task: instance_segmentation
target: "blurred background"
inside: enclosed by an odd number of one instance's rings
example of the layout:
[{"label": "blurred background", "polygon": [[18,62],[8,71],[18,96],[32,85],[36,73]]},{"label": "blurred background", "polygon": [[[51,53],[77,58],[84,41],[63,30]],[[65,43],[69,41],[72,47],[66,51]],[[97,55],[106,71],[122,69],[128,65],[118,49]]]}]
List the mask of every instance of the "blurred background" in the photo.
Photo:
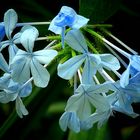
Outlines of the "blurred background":
[{"label": "blurred background", "polygon": [[[51,74],[51,80],[48,86],[44,89],[33,87],[33,91],[31,95],[24,100],[24,102],[30,114],[22,119],[20,119],[17,115],[14,109],[16,104],[13,102],[6,104],[0,104],[0,139],[3,140],[15,139],[16,140],[139,140],[140,124],[140,117],[133,119],[123,114],[116,112],[99,131],[95,125],[91,130],[85,132],[85,131],[76,134],[68,130],[64,133],[60,128],[58,122],[61,115],[64,111],[65,106],[68,98],[72,95],[73,88],[71,88],[69,82],[57,77],[56,70],[57,64],[53,63],[48,69]],[[7,0],[1,0],[0,5],[0,21],[3,21],[3,16],[6,11],[11,8],[15,9],[19,17],[19,22],[23,22],[50,21],[59,11],[64,4],[73,8],[79,13],[84,16],[90,18],[90,24],[100,24],[98,23],[112,24],[113,26],[110,30],[115,36],[119,38],[125,43],[136,51],[140,52],[139,45],[140,23],[140,0],[78,0],[13,0],[11,1]],[[44,36],[52,33],[48,32],[48,25],[36,26],[40,32],[40,36]],[[133,105],[135,112],[140,113],[140,104],[135,104]],[[48,42],[44,41],[37,44],[40,47],[44,47]]]}]

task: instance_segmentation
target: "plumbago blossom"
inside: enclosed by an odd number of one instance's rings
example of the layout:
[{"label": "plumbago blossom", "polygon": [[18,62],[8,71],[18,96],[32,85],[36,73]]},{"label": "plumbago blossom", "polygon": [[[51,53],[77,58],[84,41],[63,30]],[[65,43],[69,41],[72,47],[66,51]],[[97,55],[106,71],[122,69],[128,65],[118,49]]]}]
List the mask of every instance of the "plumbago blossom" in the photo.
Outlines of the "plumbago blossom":
[{"label": "plumbago blossom", "polygon": [[[109,35],[132,53],[130,54],[119,48],[86,25],[89,19],[77,14],[71,7],[63,6],[58,14],[51,22],[48,29],[56,34],[61,34],[62,51],[56,47],[53,47],[53,41],[48,46],[41,50],[33,51],[37,40],[42,40],[39,36],[39,31],[31,25],[37,25],[42,24],[39,22],[35,23],[17,23],[18,18],[17,14],[13,9],[9,9],[4,15],[4,21],[0,23],[0,69],[3,74],[0,78],[0,103],[7,103],[11,101],[15,101],[17,114],[22,118],[23,116],[29,114],[21,99],[27,97],[32,93],[32,84],[39,87],[43,88],[47,86],[50,79],[50,75],[46,68],[57,55],[58,53],[54,48],[61,51],[62,55],[67,58],[64,50],[69,49],[72,53],[72,57],[68,59],[64,59],[63,63],[59,62],[57,69],[58,76],[66,80],[70,80],[73,79],[74,93],[68,100],[65,109],[65,111],[60,118],[59,123],[62,130],[66,131],[68,127],[70,129],[77,133],[81,131],[91,129],[95,123],[100,128],[108,119],[111,116],[117,111],[125,114],[134,118],[140,115],[133,111],[132,103],[140,103],[140,70],[139,66],[140,62],[140,56],[114,36],[110,34]],[[84,37],[83,33],[84,31],[101,40],[104,45],[109,49],[111,53],[94,53]],[[116,55],[115,50],[130,60],[128,65],[124,63],[120,57]],[[8,46],[9,62],[3,52],[3,50]],[[121,67],[120,63],[126,67],[126,69],[121,75],[118,71]],[[14,28],[22,26],[19,32],[13,35]],[[110,75],[110,73],[117,76],[114,80]],[[65,28],[69,26],[69,31],[65,34]],[[54,42],[59,44],[59,40]],[[64,49],[64,41],[66,46]],[[8,41],[3,39],[8,38]],[[46,40],[47,38],[42,37]],[[101,78],[105,80],[100,80]]]},{"label": "plumbago blossom", "polygon": [[86,25],[89,20],[89,19],[86,18],[82,16],[77,14],[72,8],[66,6],[62,6],[61,10],[60,11],[57,16],[53,19],[51,23],[50,22],[49,30],[55,33],[56,34],[61,34],[62,36],[62,46],[64,49],[64,42],[65,32],[66,26],[67,26],[73,29],[79,29],[84,26]]},{"label": "plumbago blossom", "polygon": [[14,44],[19,43],[20,34],[19,33],[15,34],[12,38],[12,33],[15,28],[16,28],[16,24],[17,24],[18,17],[16,13],[13,9],[9,9],[4,15],[4,20],[1,24],[2,28],[6,29],[2,32],[3,36],[4,36],[5,33],[6,35],[8,39],[9,40],[3,41],[0,43],[0,50],[4,49],[7,46],[9,46],[8,50],[9,52],[9,63],[11,62],[16,53],[18,49],[16,45]]}]

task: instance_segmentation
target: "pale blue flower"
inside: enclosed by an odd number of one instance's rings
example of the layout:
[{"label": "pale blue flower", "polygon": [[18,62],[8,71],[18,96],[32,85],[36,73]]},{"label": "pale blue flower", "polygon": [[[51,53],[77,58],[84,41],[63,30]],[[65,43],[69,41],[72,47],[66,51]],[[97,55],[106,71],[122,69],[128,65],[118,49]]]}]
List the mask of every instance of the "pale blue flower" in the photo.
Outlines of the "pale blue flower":
[{"label": "pale blue flower", "polygon": [[89,19],[86,18],[82,16],[77,14],[74,10],[74,9],[71,8],[67,6],[63,6],[57,16],[54,18],[50,24],[49,29],[50,30],[56,34],[61,34],[62,36],[62,45],[64,48],[64,41],[65,31],[65,27],[68,26],[71,28],[76,29],[78,29],[86,25],[89,20]]},{"label": "pale blue flower", "polygon": [[[11,75],[7,73],[5,73],[0,79],[0,90],[4,93],[2,94],[1,92],[0,101],[0,102],[5,103],[9,102],[10,101],[14,101],[17,97],[17,96],[21,97],[25,97],[29,96],[32,90],[32,86],[30,82],[28,84],[24,85],[24,83],[18,83],[13,81],[13,79],[11,79]],[[9,98],[10,96],[14,98]]]},{"label": "pale blue flower", "polygon": [[16,45],[15,44],[15,43],[19,43],[19,39],[20,37],[18,33],[12,37],[12,33],[16,26],[18,18],[16,13],[13,9],[9,9],[4,15],[4,22],[3,22],[5,29],[5,33],[8,39],[9,40],[3,41],[0,43],[0,50],[4,49],[6,46],[9,46],[9,62],[10,64],[12,60],[16,53],[18,49]]},{"label": "pale blue flower", "polygon": [[71,79],[83,63],[85,63],[83,68],[82,79],[84,84],[89,84],[94,83],[92,76],[96,74],[97,70],[99,70],[103,68],[105,68],[109,70],[117,70],[121,67],[117,58],[110,54],[91,54],[88,50],[88,48],[85,40],[83,35],[82,34],[79,30],[72,30],[68,32],[65,38],[66,43],[73,49],[77,51],[82,54],[80,54],[78,55],[73,57],[62,64],[59,64],[58,67],[58,75],[63,78],[66,79]]},{"label": "pale blue flower", "polygon": [[[66,111],[61,119],[61,123],[60,124],[62,129],[65,130],[66,130],[66,126],[68,125],[68,121],[70,116],[70,112],[74,113],[75,115],[75,120],[79,119],[78,120],[78,122],[75,127],[79,130],[84,129],[90,129],[93,125],[94,123],[98,122],[99,127],[100,126],[108,119],[112,112],[112,104],[117,101],[117,96],[114,94],[107,96],[103,97],[102,93],[106,93],[111,89],[113,88],[114,90],[114,86],[111,85],[113,84],[107,83],[103,83],[105,84],[97,85],[87,85],[83,84],[79,86],[76,90],[74,95],[70,97],[67,103],[65,110]],[[93,107],[96,111],[97,112],[93,112]],[[71,122],[73,125],[74,123],[73,121],[73,123]],[[80,121],[80,126],[79,124]],[[71,129],[70,126],[69,128]]]},{"label": "pale blue flower", "polygon": [[62,28],[66,26],[68,26],[74,29],[78,29],[82,27],[87,24],[87,22],[90,20],[86,18],[77,14],[74,10],[74,9],[71,8],[67,6],[62,6],[61,10],[60,11],[56,17],[54,18],[50,24],[49,29],[50,30],[55,33],[57,34],[61,34],[62,32]]},{"label": "pale blue flower", "polygon": [[76,114],[76,112],[64,112],[59,121],[59,124],[62,130],[65,131],[67,130],[67,127],[77,133],[80,132],[80,121]]},{"label": "pale blue flower", "polygon": [[48,65],[54,58],[57,54],[57,51],[53,50],[41,50],[34,52],[33,51],[34,43],[36,39],[38,36],[38,30],[34,27],[31,26],[31,27],[27,29],[22,33],[21,38],[20,40],[22,45],[23,45],[26,50],[26,51],[21,50],[19,49],[12,62],[11,66],[12,74],[11,74],[14,81],[22,83],[26,81],[30,78],[30,70],[33,77],[35,85],[41,87],[46,87],[48,84],[50,77],[50,75],[46,68],[41,65],[42,64],[46,64]]},{"label": "pale blue flower", "polygon": [[129,59],[130,63],[129,61],[129,64],[127,68],[122,75],[120,80],[120,84],[123,88],[129,84],[129,78],[135,76],[139,71],[140,73],[140,56],[136,55],[132,55]]},{"label": "pale blue flower", "polygon": [[8,102],[16,100],[16,110],[18,114],[22,119],[23,115],[27,115],[28,113],[28,112],[22,102],[21,98],[26,97],[30,95],[32,90],[32,86],[30,82],[27,84],[23,84],[25,83],[20,84],[16,82],[15,82],[11,79],[11,75],[7,73],[5,73],[0,79],[0,102],[3,103],[8,103]]},{"label": "pale blue flower", "polygon": [[121,87],[119,82],[114,83],[115,88],[116,86],[116,90],[115,92],[117,93],[118,97],[118,101],[114,104],[114,108],[115,110],[126,114],[132,117],[136,117],[139,115],[133,111],[132,103],[140,102],[140,72],[138,73],[129,80],[129,84],[123,88],[124,87]]}]

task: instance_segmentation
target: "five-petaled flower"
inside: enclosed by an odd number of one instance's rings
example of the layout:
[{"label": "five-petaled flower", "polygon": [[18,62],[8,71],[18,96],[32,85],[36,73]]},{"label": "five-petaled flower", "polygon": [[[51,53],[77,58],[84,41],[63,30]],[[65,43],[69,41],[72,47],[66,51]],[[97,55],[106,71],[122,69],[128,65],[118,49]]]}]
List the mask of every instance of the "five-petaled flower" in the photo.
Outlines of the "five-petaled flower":
[{"label": "five-petaled flower", "polygon": [[49,29],[50,30],[56,34],[61,34],[62,36],[62,47],[64,47],[64,41],[65,31],[65,27],[67,26],[73,29],[79,29],[84,26],[86,25],[89,20],[89,19],[86,18],[82,16],[77,14],[72,8],[67,6],[63,6],[57,16],[52,20],[50,24]]}]

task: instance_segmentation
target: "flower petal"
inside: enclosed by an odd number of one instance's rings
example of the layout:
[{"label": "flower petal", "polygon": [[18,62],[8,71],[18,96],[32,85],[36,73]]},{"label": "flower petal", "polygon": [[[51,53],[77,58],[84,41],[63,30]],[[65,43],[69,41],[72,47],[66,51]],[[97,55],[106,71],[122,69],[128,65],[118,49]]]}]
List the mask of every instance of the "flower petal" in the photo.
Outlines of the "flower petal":
[{"label": "flower petal", "polygon": [[101,63],[103,66],[105,68],[109,70],[118,70],[120,68],[120,64],[117,58],[111,54],[101,54],[99,55],[101,59]]},{"label": "flower petal", "polygon": [[64,63],[63,64],[59,64],[58,67],[58,75],[64,79],[71,79],[78,69],[83,62],[84,62],[86,55],[80,55],[76,56],[70,59]]},{"label": "flower petal", "polygon": [[80,15],[76,15],[74,23],[72,25],[73,30],[74,29],[78,29],[84,26],[88,23],[89,19],[84,17]]},{"label": "flower petal", "polygon": [[129,64],[126,70],[125,70],[121,76],[120,81],[120,83],[121,87],[125,88],[129,83],[129,79],[130,71],[130,66]]},{"label": "flower petal", "polygon": [[8,94],[7,92],[3,91],[1,92],[0,93],[0,102],[3,103],[7,103],[16,99],[17,95],[18,94]]},{"label": "flower petal", "polygon": [[9,72],[9,67],[7,63],[2,54],[1,52],[0,55],[0,69],[1,69],[6,72]]},{"label": "flower petal", "polygon": [[59,122],[59,124],[62,130],[65,131],[67,130],[67,126],[68,127],[72,130],[77,133],[80,131],[80,122],[78,118],[77,117],[75,112],[67,112],[63,113],[63,114],[60,119]]},{"label": "flower petal", "polygon": [[55,33],[56,34],[61,34],[62,32],[62,27],[57,26],[55,25],[55,21],[57,17],[57,15],[51,22],[49,28],[47,29]]},{"label": "flower petal", "polygon": [[5,31],[4,24],[2,23],[0,23],[0,43],[2,41],[5,35]]},{"label": "flower petal", "polygon": [[2,90],[8,87],[11,77],[11,75],[7,73],[6,73],[1,77],[0,78],[0,90]]},{"label": "flower petal", "polygon": [[87,53],[88,51],[87,45],[84,37],[82,33],[78,30],[72,30],[68,32],[65,37],[65,40],[68,45],[75,50],[82,53]]},{"label": "flower petal", "polygon": [[[24,85],[24,89],[23,87],[19,92],[19,96],[22,97],[26,97],[30,95],[32,91],[32,86],[31,82],[29,83],[25,86]],[[22,85],[21,86],[22,88]]]},{"label": "flower petal", "polygon": [[93,80],[93,76],[96,72],[96,68],[93,66],[89,60],[90,59],[86,59],[83,70],[82,77],[82,83],[85,84],[95,84]]},{"label": "flower petal", "polygon": [[20,118],[23,118],[23,115],[28,115],[28,112],[23,103],[20,97],[17,97],[16,102],[16,111]]},{"label": "flower petal", "polygon": [[16,25],[18,18],[16,13],[13,9],[9,9],[4,15],[4,20],[5,32],[9,40],[10,38],[11,40],[11,34],[16,26]]},{"label": "flower petal", "polygon": [[36,86],[41,87],[46,87],[47,86],[50,79],[50,75],[46,69],[46,68],[41,65],[34,57],[31,62],[31,72],[34,79],[34,82]]},{"label": "flower petal", "polygon": [[53,50],[39,50],[41,51],[37,51],[33,53],[35,59],[36,58],[40,63],[45,64],[49,64],[54,58],[57,54],[57,51]]},{"label": "flower petal", "polygon": [[21,43],[28,52],[32,52],[33,51],[34,43],[37,38],[39,34],[38,30],[34,27],[30,28],[28,28],[24,31],[23,32],[20,39]]},{"label": "flower petal", "polygon": [[13,59],[14,59],[15,56],[18,51],[18,49],[16,45],[15,44],[11,44],[8,49],[9,53],[9,64],[11,64]]},{"label": "flower petal", "polygon": [[66,109],[65,110],[69,112],[76,112],[78,116],[80,119],[80,120],[84,120],[84,119],[88,118],[88,117],[91,113],[91,109],[90,104],[87,97],[86,98],[86,94],[80,93],[79,94],[75,94],[69,98],[68,102],[67,103]]},{"label": "flower petal", "polygon": [[30,59],[29,59],[24,56],[19,56],[19,59],[18,57],[14,59],[14,60],[11,65],[12,72],[11,75],[13,80],[20,83],[26,82],[30,77]]}]

